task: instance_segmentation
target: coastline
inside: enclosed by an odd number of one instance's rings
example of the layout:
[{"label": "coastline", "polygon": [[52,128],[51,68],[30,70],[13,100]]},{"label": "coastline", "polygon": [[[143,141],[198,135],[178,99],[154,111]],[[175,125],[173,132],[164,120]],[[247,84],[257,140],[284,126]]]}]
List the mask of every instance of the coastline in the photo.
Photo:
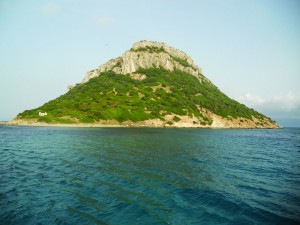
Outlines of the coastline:
[{"label": "coastline", "polygon": [[54,123],[47,123],[27,121],[19,121],[21,120],[16,121],[12,120],[14,121],[5,122],[1,122],[0,125],[15,126],[20,126],[43,127],[49,127],[84,128],[138,128],[186,128],[209,129],[281,129],[284,127],[277,125],[279,126],[264,126],[266,127],[260,126],[210,126],[212,125],[207,126],[203,126],[198,124],[176,123],[172,125],[164,124],[164,125],[156,123],[125,123],[121,124],[113,123],[74,123],[70,124]]},{"label": "coastline", "polygon": [[84,128],[93,127],[97,128],[106,127],[127,127],[123,125],[101,124],[86,124],[82,123],[70,124],[65,124],[55,123],[51,124],[47,123],[14,123],[8,122],[6,123],[0,123],[0,125],[15,126],[23,126],[40,127],[62,127],[79,128]]}]

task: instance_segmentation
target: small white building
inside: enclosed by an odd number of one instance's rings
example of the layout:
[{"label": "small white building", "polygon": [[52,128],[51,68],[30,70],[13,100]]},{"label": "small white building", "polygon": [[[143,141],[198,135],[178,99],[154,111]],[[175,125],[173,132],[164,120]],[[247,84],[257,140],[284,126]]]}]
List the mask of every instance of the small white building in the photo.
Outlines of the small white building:
[{"label": "small white building", "polygon": [[47,112],[42,113],[44,112],[39,112],[39,116],[47,116]]}]

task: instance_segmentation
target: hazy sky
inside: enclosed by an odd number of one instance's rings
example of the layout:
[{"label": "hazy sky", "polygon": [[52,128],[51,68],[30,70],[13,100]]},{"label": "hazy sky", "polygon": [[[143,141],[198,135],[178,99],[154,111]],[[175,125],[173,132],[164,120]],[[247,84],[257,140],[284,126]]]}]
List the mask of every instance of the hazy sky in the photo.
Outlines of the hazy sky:
[{"label": "hazy sky", "polygon": [[133,43],[142,40],[148,40],[164,42],[187,53],[203,69],[204,75],[229,96],[269,116],[285,126],[300,125],[300,1],[296,0],[178,0],[129,0],[125,1],[70,0],[58,1],[26,0],[0,0],[0,120],[12,120],[19,112],[36,107],[66,92],[68,85],[81,82],[86,72],[97,67],[112,58],[118,57],[125,51],[131,48]]}]

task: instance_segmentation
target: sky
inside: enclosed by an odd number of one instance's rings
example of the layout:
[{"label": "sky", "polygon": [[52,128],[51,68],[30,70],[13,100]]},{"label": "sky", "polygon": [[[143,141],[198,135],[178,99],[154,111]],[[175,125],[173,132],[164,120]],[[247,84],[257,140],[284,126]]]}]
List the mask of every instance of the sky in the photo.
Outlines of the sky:
[{"label": "sky", "polygon": [[230,97],[270,117],[283,126],[300,126],[300,1],[296,0],[156,0],[149,1],[143,0],[62,0],[58,1],[28,0],[0,0],[0,121],[8,121],[27,109],[35,108],[67,92],[67,86],[81,82],[87,71],[94,69],[111,59],[120,56],[125,51],[130,49],[135,41],[146,40],[164,42],[187,53],[202,68],[204,75],[214,83],[219,89]]}]

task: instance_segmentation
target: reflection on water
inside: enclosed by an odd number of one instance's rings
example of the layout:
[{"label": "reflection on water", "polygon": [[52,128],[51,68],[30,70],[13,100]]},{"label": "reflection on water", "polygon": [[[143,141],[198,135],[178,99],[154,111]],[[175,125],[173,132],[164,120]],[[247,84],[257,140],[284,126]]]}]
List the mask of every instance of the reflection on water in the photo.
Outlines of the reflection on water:
[{"label": "reflection on water", "polygon": [[220,130],[198,129],[149,129],[117,128],[78,129],[56,128],[2,127],[0,129],[0,150],[1,154],[0,165],[0,220],[5,224],[200,224],[295,224],[299,222],[300,182],[300,129],[264,130]]}]

